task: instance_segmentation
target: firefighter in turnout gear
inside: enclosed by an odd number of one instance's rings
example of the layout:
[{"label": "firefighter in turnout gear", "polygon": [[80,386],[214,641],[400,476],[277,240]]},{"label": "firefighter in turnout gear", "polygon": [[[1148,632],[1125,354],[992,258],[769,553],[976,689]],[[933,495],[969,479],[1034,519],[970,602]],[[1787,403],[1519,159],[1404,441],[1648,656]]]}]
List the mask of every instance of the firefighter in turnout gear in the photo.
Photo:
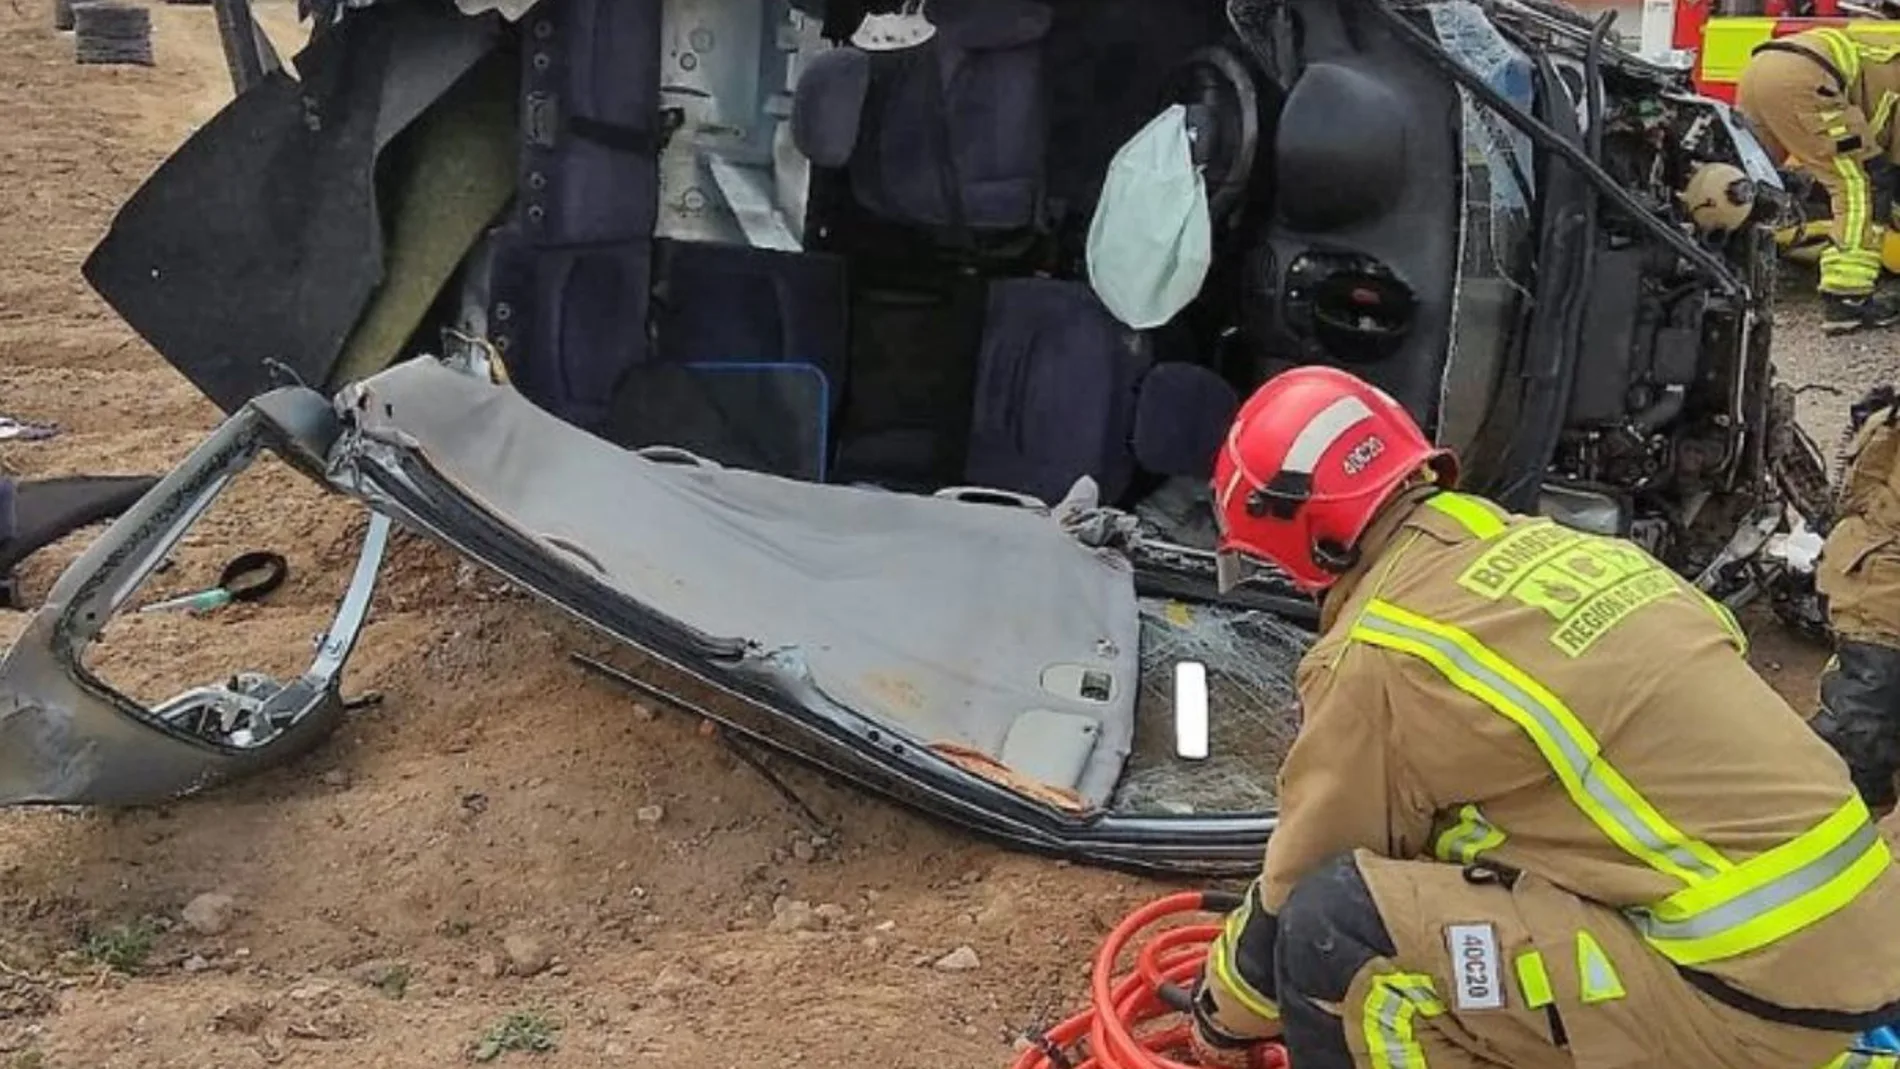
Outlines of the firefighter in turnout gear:
[{"label": "firefighter in turnout gear", "polygon": [[1516,514],[1456,490],[1457,466],[1388,395],[1341,371],[1301,367],[1269,381],[1242,408],[1217,460],[1214,484],[1223,588],[1270,564],[1322,598],[1321,635],[1297,671],[1303,724],[1279,776],[1280,817],[1258,877],[1213,944],[1193,995],[1194,1049],[1202,1064],[1239,1067],[1260,1061],[1263,1040],[1281,1038],[1296,1069],[1441,1069],[1491,1066],[1848,1069],[1880,1063],[1852,1052],[1857,1033],[1900,1019],[1900,873],[1840,758],[1745,663],[1745,637],[1727,611],[1632,544]]},{"label": "firefighter in turnout gear", "polygon": [[1876,289],[1881,269],[1880,249],[1900,185],[1900,142],[1894,137],[1894,110],[1900,99],[1900,49],[1859,39],[1851,29],[1831,27],[1805,31],[1758,46],[1737,81],[1737,106],[1773,158],[1806,173],[1827,190],[1831,204],[1830,244],[1821,254],[1819,289],[1825,303],[1824,328],[1832,334],[1900,322],[1900,299]]},{"label": "firefighter in turnout gear", "polygon": [[1900,409],[1891,386],[1870,393],[1850,411],[1851,434],[1833,524],[1828,533],[1817,569],[1816,586],[1824,600],[1837,651],[1821,675],[1820,708],[1812,727],[1844,757],[1865,800],[1874,808],[1892,808],[1896,802],[1895,773],[1900,770]]}]

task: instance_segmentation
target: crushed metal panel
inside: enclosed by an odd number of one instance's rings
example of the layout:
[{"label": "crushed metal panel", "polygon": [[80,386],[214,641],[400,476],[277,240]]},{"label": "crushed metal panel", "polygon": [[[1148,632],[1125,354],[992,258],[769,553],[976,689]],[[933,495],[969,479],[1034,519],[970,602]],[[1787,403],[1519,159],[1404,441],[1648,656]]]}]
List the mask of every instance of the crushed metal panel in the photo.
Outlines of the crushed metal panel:
[{"label": "crushed metal panel", "polygon": [[[282,762],[322,740],[344,714],[339,675],[364,622],[389,530],[387,518],[373,517],[351,586],[308,671],[287,683],[243,673],[227,684],[197,688],[151,709],[140,705],[96,678],[80,660],[86,648],[218,496],[267,447],[278,447],[292,431],[320,440],[335,422],[327,403],[311,390],[280,390],[241,410],[125,514],[66,571],[0,664],[0,805],[44,803],[102,805],[149,804],[183,796]],[[215,737],[191,729],[207,717],[246,728]]]},{"label": "crushed metal panel", "polygon": [[1043,710],[1078,714],[1101,726],[1077,782],[1063,785],[1097,804],[1111,792],[1128,751],[1137,685],[1139,632],[1131,571],[1120,558],[1078,545],[1049,516],[1028,510],[789,480],[737,470],[662,462],[624,451],[561,422],[509,389],[474,380],[426,359],[404,364],[347,389],[337,403],[354,415],[363,435],[356,463],[395,464],[373,456],[373,442],[409,449],[471,502],[559,560],[653,612],[704,634],[800,659],[818,690],[841,706],[903,730],[916,745],[964,747],[997,756],[1018,718]]}]

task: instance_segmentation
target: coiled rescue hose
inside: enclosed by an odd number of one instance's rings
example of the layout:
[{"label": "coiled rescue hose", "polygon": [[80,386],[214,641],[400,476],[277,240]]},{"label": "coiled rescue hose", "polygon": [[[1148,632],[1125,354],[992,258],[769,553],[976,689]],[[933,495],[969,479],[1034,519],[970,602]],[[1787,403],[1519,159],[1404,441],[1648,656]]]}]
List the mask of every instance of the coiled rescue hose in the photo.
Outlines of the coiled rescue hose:
[{"label": "coiled rescue hose", "polygon": [[[1118,976],[1116,970],[1124,952],[1144,930],[1162,920],[1189,914],[1226,914],[1243,904],[1239,895],[1217,892],[1183,892],[1157,899],[1128,914],[1109,934],[1095,956],[1090,983],[1091,1006],[1041,1035],[1014,1063],[1013,1069],[1194,1069],[1191,1051],[1191,1026],[1186,1017],[1193,988],[1211,944],[1221,930],[1218,924],[1180,925],[1158,932],[1139,947],[1133,971]],[[1259,1069],[1289,1069],[1283,1049],[1276,1044],[1260,1047]]]}]

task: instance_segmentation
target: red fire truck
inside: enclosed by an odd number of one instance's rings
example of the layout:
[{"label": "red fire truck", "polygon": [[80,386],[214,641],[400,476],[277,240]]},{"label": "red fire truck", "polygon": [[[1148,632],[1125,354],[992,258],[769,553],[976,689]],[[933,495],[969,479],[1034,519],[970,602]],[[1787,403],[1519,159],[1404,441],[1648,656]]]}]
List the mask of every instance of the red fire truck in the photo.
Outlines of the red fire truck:
[{"label": "red fire truck", "polygon": [[1700,93],[1733,102],[1735,81],[1753,49],[1765,41],[1819,26],[1854,24],[1857,29],[1892,35],[1900,42],[1900,22],[1856,13],[1859,6],[1839,0],[1674,0],[1672,47],[1695,54],[1694,78]]}]

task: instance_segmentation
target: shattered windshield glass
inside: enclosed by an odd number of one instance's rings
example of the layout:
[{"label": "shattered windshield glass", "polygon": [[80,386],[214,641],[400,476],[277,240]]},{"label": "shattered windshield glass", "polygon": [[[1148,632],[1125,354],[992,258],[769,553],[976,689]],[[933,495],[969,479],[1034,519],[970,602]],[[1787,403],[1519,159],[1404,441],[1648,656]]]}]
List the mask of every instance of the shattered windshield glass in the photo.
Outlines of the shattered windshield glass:
[{"label": "shattered windshield glass", "polygon": [[[1268,613],[1145,597],[1140,603],[1142,682],[1138,699],[1134,747],[1111,807],[1120,812],[1170,814],[1269,812],[1278,805],[1274,775],[1296,736],[1299,722],[1295,670],[1312,639],[1311,634]],[[1209,757],[1201,762],[1174,759],[1174,667],[1182,662],[1206,665],[1209,685]]]},{"label": "shattered windshield glass", "polygon": [[[1493,383],[1507,355],[1520,302],[1528,297],[1530,207],[1535,188],[1534,162],[1529,137],[1460,88],[1465,192],[1460,230],[1460,267],[1449,352],[1441,393],[1440,438],[1459,447],[1470,445],[1491,406]],[[1507,40],[1474,2],[1450,0],[1429,7],[1434,29],[1449,53],[1503,96],[1528,111],[1536,100],[1530,60]]]}]

